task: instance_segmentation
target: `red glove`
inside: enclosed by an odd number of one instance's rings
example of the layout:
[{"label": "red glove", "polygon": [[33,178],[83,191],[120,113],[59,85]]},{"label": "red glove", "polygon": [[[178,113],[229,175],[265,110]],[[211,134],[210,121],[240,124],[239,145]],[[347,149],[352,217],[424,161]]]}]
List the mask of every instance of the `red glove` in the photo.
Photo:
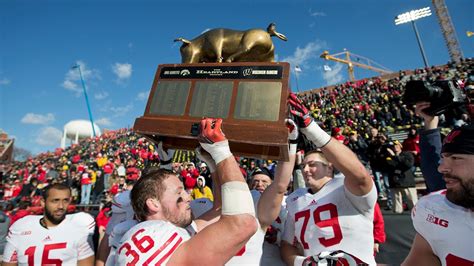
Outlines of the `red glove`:
[{"label": "red glove", "polygon": [[298,99],[296,95],[294,93],[290,93],[288,101],[291,107],[290,112],[294,115],[299,127],[303,128],[308,127],[313,120],[308,110],[303,104],[300,99]]},{"label": "red glove", "polygon": [[228,142],[224,134],[221,129],[222,119],[205,118],[201,120],[200,133],[198,137],[199,142],[203,149],[207,151],[212,157],[216,165],[220,162],[229,157],[233,155],[230,151]]},{"label": "red glove", "polygon": [[200,129],[200,133],[198,137],[199,142],[202,143],[207,143],[212,144],[218,142],[227,140],[224,134],[221,129],[222,121],[221,117],[217,119],[211,118],[205,118],[201,120]]}]

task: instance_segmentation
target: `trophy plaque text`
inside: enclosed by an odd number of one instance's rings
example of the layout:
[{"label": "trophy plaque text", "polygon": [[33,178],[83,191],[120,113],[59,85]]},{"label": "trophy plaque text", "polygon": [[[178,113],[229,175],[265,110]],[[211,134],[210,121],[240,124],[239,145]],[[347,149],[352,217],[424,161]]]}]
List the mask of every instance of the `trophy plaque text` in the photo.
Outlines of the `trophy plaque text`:
[{"label": "trophy plaque text", "polygon": [[284,121],[287,116],[287,107],[289,68],[289,64],[284,62],[243,62],[241,63],[170,64],[159,65],[150,93],[144,115],[136,119],[134,126],[135,131],[155,142],[162,140],[166,148],[193,149],[199,145],[197,140],[198,126],[203,117],[223,118],[223,130],[229,142],[233,155],[288,161],[288,132]]}]

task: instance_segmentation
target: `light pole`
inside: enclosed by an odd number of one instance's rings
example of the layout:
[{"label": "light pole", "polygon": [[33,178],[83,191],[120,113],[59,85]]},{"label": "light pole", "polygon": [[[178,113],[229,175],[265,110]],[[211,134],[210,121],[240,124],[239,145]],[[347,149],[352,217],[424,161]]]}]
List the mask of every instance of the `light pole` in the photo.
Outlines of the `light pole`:
[{"label": "light pole", "polygon": [[79,71],[81,81],[85,97],[86,103],[88,110],[90,120],[92,128],[93,135],[95,138],[96,134],[93,119],[92,114],[89,103],[88,98],[86,87],[83,77],[80,64],[77,64],[72,67],[74,69],[78,69]]},{"label": "light pole", "polygon": [[427,7],[420,9],[416,10],[412,10],[408,12],[398,15],[395,19],[395,25],[403,24],[409,22],[411,22],[416,35],[417,40],[423,59],[426,68],[427,66],[428,68],[428,63],[423,47],[418,31],[416,26],[415,21],[421,18],[426,17],[431,15],[431,11],[429,7]]}]

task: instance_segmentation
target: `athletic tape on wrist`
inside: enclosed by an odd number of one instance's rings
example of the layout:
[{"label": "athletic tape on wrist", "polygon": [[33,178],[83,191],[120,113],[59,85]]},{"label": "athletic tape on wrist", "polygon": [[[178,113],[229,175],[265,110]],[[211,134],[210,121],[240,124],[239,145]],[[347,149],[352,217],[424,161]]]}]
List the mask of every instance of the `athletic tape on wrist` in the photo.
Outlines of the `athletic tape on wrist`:
[{"label": "athletic tape on wrist", "polygon": [[296,256],[294,260],[294,261],[293,265],[296,266],[302,266],[304,261],[306,258],[302,256]]},{"label": "athletic tape on wrist", "polygon": [[297,144],[295,144],[291,143],[289,146],[289,154],[292,155],[296,154],[297,150]]},{"label": "athletic tape on wrist", "polygon": [[234,181],[224,183],[221,187],[222,209],[222,215],[231,215],[250,214],[255,216],[255,209],[252,197],[247,184],[244,182]]},{"label": "athletic tape on wrist", "polygon": [[301,132],[311,141],[319,148],[321,148],[325,146],[331,140],[331,136],[329,135],[323,130],[313,121],[314,122],[311,122],[309,126],[305,128],[301,128]]},{"label": "athletic tape on wrist", "polygon": [[233,156],[230,150],[229,145],[227,140],[223,141],[222,141],[211,144],[205,143],[200,143],[203,148],[211,155],[214,160],[216,165],[227,158]]}]

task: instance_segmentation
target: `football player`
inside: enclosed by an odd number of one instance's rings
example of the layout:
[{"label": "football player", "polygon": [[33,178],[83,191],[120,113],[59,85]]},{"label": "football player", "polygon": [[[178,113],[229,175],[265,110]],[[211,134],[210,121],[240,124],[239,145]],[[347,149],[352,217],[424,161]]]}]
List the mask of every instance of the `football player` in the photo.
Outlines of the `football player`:
[{"label": "football player", "polygon": [[44,208],[44,216],[33,215],[27,216],[19,220],[10,228],[3,257],[3,265],[81,265],[93,265],[94,261],[94,254],[92,240],[92,236],[94,232],[95,224],[94,218],[90,215],[85,213],[66,214],[67,209],[71,201],[71,190],[68,186],[61,184],[48,185],[44,190],[41,203]]},{"label": "football player", "polygon": [[257,224],[251,195],[247,185],[229,148],[228,142],[221,130],[222,119],[204,118],[201,122],[201,132],[198,138],[202,148],[210,154],[215,162],[221,186],[222,196],[222,214],[219,219],[211,224],[204,219],[192,220],[190,204],[191,198],[184,189],[183,185],[176,174],[170,171],[162,169],[151,171],[143,175],[131,191],[131,200],[134,211],[140,222],[125,234],[117,251],[117,265],[134,265],[163,264],[190,265],[198,261],[203,261],[215,265],[222,265],[241,249],[248,240],[257,230]]},{"label": "football player", "polygon": [[421,198],[412,211],[412,219],[416,234],[410,252],[402,265],[436,265],[455,266],[474,265],[474,174],[474,125],[470,124],[461,128],[452,130],[449,135],[445,137],[441,151],[442,160],[438,167],[438,171],[442,174],[446,185],[446,189],[435,192]]},{"label": "football player", "polygon": [[[377,197],[377,193],[371,177],[354,153],[343,144],[332,138],[313,121],[309,112],[295,95],[291,93],[290,98],[291,111],[295,116],[302,133],[320,150],[313,151],[306,154],[302,164],[303,174],[307,188],[300,188],[287,197],[287,208],[288,212],[281,245],[281,254],[287,265],[312,265],[317,262],[341,259],[345,259],[347,263],[360,263],[375,265],[373,253],[373,226],[374,208]],[[344,174],[345,178],[333,178],[333,167],[337,168]]]},{"label": "football player", "polygon": [[[139,222],[133,217],[135,216],[130,201],[130,189],[115,196],[112,203],[112,217],[107,226],[106,237],[100,244],[96,260],[96,266],[112,266],[116,265],[116,251],[121,244],[121,240],[123,236],[127,231]],[[213,207],[213,202],[206,198],[193,200],[190,204],[193,216],[193,217],[198,218]],[[159,141],[157,150],[162,160],[160,163],[160,168],[170,170],[172,149],[165,151],[162,146],[162,142]],[[209,159],[213,162],[211,158],[209,154]],[[213,178],[217,178],[214,175]]]}]

